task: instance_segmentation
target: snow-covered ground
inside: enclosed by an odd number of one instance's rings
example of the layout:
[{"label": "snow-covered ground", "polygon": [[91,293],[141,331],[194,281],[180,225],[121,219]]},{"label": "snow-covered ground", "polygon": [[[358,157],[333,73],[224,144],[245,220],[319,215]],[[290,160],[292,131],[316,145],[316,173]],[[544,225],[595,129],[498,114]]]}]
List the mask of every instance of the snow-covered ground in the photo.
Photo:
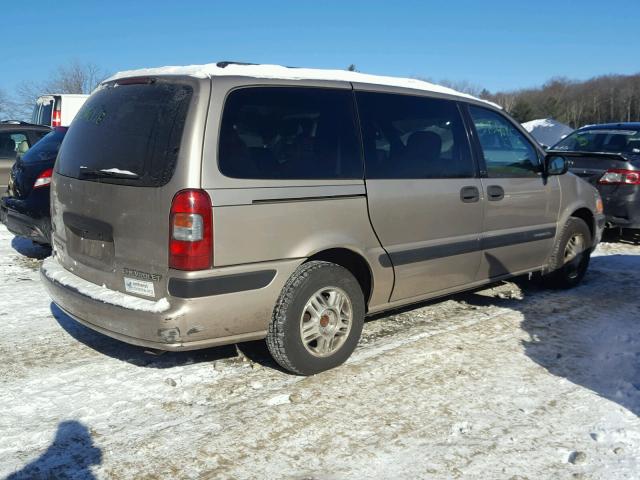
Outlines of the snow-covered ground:
[{"label": "snow-covered ground", "polygon": [[366,324],[360,347],[344,367],[305,379],[277,370],[260,342],[188,353],[153,356],[82,327],[52,306],[38,279],[40,260],[26,258],[20,252],[41,257],[44,253],[26,241],[16,240],[0,227],[0,379],[0,477],[21,478],[225,478],[312,479],[481,478],[485,479],[638,478],[640,467],[640,247],[629,243],[606,243],[600,247],[584,284],[569,292],[549,292],[513,282],[373,319]]}]

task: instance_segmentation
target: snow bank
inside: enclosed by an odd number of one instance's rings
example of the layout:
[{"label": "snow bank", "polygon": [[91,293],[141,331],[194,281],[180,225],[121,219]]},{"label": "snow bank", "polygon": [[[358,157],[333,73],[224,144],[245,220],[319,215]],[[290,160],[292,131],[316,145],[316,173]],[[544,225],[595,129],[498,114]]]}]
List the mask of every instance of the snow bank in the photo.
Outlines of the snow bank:
[{"label": "snow bank", "polygon": [[550,118],[538,119],[523,123],[522,126],[541,144],[548,146],[552,146],[565,137],[574,131],[574,129],[567,125]]},{"label": "snow bank", "polygon": [[165,297],[157,301],[146,300],[106,288],[90,282],[79,277],[70,272],[60,265],[58,261],[53,257],[49,257],[44,260],[41,269],[42,274],[50,280],[72,289],[83,295],[87,296],[95,300],[108,304],[134,310],[155,313],[163,312],[169,309],[170,305]]},{"label": "snow bank", "polygon": [[219,76],[239,76],[268,79],[345,81],[349,82],[393,86],[446,94],[481,101],[496,107],[501,108],[492,102],[488,102],[450,88],[417,79],[374,75],[343,70],[329,69],[295,68],[267,64],[251,65],[230,64],[223,68],[214,63],[209,64],[184,66],[170,66],[123,71],[117,73],[106,80],[107,82],[121,78],[139,76],[176,75],[183,75],[204,78]]}]

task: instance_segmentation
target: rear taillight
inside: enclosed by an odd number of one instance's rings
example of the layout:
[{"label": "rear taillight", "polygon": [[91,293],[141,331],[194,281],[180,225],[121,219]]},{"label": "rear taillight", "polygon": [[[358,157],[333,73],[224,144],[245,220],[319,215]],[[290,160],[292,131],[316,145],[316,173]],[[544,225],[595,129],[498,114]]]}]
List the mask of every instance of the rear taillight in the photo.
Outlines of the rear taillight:
[{"label": "rear taillight", "polygon": [[174,269],[191,271],[207,269],[212,266],[213,254],[213,231],[212,206],[210,198],[206,192],[202,190],[189,189],[178,192],[175,196],[171,205],[170,220],[169,267]]},{"label": "rear taillight", "polygon": [[43,171],[37,178],[34,183],[33,188],[35,189],[45,187],[50,185],[51,183],[53,173],[53,169],[50,168]]},{"label": "rear taillight", "polygon": [[53,127],[57,127],[61,126],[61,113],[59,109],[57,109],[53,111],[52,122],[51,126]]},{"label": "rear taillight", "polygon": [[598,183],[606,185],[609,184],[617,184],[640,185],[640,171],[636,171],[621,169],[610,169],[601,177]]}]

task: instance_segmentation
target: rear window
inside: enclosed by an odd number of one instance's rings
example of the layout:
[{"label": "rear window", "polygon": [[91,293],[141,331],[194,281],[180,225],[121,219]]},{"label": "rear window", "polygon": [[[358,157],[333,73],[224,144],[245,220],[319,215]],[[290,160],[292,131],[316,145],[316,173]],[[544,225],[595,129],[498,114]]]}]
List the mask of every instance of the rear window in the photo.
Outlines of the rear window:
[{"label": "rear window", "polygon": [[63,127],[60,127],[55,130],[47,134],[30,149],[24,155],[21,160],[25,163],[33,163],[47,161],[51,162],[55,161],[58,152],[67,129]]},{"label": "rear window", "polygon": [[40,97],[37,102],[32,115],[32,123],[50,126],[51,125],[53,105],[54,102],[53,97]]},{"label": "rear window", "polygon": [[26,133],[12,132],[0,132],[0,157],[3,158],[15,159],[17,153],[22,153],[27,150],[29,147]]},{"label": "rear window", "polygon": [[140,186],[162,186],[170,180],[174,172],[188,109],[193,93],[191,86],[158,82],[151,84],[111,85],[103,88],[92,95],[82,107],[73,121],[60,151],[57,166],[58,173],[65,176],[94,181]]},{"label": "rear window", "polygon": [[229,177],[249,179],[362,179],[363,169],[355,120],[353,96],[350,91],[343,90],[302,87],[255,87],[235,90],[228,96],[223,115],[219,145],[219,166],[221,173]]},{"label": "rear window", "polygon": [[623,153],[628,153],[636,155],[640,154],[640,131],[632,129],[583,129],[573,133],[554,146],[552,150],[588,152]]}]

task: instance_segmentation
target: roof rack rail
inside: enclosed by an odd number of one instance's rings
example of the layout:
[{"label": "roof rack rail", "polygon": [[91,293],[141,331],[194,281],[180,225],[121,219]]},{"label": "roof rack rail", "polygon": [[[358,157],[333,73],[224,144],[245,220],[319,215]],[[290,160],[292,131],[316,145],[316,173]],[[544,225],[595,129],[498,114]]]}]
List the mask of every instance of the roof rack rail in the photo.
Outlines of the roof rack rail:
[{"label": "roof rack rail", "polygon": [[[247,62],[231,61],[221,61],[216,63],[216,66],[220,68],[225,68],[230,65],[252,66],[257,66],[262,64],[256,63]],[[294,69],[300,67],[285,66],[285,68],[289,68]]]},{"label": "roof rack rail", "polygon": [[230,65],[239,65],[248,66],[259,65],[259,64],[247,62],[229,61],[221,61],[216,63],[216,66],[220,68],[225,68]]}]

